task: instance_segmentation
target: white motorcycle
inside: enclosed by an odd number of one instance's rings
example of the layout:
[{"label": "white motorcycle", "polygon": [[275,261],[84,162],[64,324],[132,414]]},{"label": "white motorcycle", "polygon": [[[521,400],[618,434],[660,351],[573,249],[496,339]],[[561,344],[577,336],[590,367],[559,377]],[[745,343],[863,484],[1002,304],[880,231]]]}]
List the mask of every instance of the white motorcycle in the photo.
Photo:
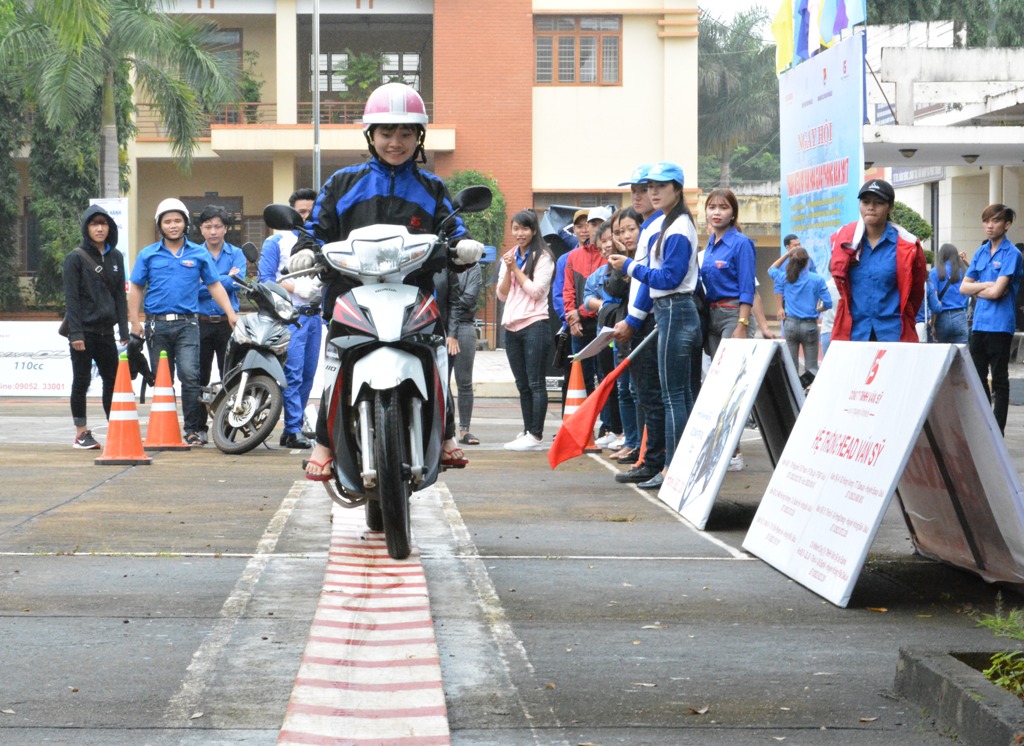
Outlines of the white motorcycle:
[{"label": "white motorcycle", "polygon": [[[403,226],[375,225],[353,230],[346,240],[322,246],[315,266],[293,276],[331,271],[357,285],[337,298],[332,311],[332,333],[325,350],[324,403],[334,458],[333,479],[324,483],[334,500],[348,509],[364,505],[369,529],[384,532],[390,557],[404,560],[411,551],[409,495],[434,483],[441,469],[449,380],[445,333],[434,296],[414,284],[447,266],[450,249],[447,234],[459,212],[481,212],[491,204],[491,190],[478,186],[465,188],[453,200],[454,211],[438,235],[409,233]],[[269,205],[264,211],[264,220],[272,229],[305,231],[300,214],[286,205]]]}]

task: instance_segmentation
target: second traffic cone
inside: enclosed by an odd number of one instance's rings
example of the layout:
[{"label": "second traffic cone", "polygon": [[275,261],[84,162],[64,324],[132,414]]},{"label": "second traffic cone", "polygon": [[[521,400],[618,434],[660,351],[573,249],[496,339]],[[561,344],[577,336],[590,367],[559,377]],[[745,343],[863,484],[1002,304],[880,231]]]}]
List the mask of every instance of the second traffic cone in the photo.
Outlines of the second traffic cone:
[{"label": "second traffic cone", "polygon": [[150,465],[152,460],[144,451],[134,393],[131,384],[131,377],[127,355],[122,353],[119,360],[110,412],[106,445],[101,456],[93,460],[96,465]]},{"label": "second traffic cone", "polygon": [[[575,412],[586,399],[588,395],[585,385],[581,360],[573,360],[567,389],[563,414],[563,422]],[[591,432],[588,442],[584,449],[583,453],[601,453],[602,449],[595,443]]]},{"label": "second traffic cone", "polygon": [[145,450],[150,451],[179,450],[188,451],[191,447],[182,440],[168,358],[166,351],[161,351],[153,394],[145,443]]}]

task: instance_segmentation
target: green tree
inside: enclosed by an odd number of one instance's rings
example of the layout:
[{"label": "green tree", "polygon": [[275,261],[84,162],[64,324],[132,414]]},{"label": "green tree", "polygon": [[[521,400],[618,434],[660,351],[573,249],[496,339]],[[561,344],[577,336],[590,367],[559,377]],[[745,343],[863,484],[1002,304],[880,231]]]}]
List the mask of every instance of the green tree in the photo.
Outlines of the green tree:
[{"label": "green tree", "polygon": [[718,157],[719,165],[719,186],[730,186],[732,162],[737,147],[743,145],[753,146],[751,151],[761,151],[762,145],[778,134],[778,82],[775,72],[774,47],[764,42],[760,29],[768,20],[767,12],[759,6],[736,15],[730,27],[713,20],[702,22],[698,43],[698,136],[700,152]]},{"label": "green tree", "polygon": [[381,72],[383,64],[383,54],[366,52],[357,54],[346,48],[348,62],[345,77],[345,81],[347,89],[341,97],[343,100],[361,102],[366,100],[371,92],[381,84]]},{"label": "green tree", "polygon": [[904,203],[896,201],[890,213],[890,220],[895,223],[903,227],[911,233],[918,237],[922,242],[928,241],[933,236],[933,231],[931,225],[918,213]]},{"label": "green tree", "polygon": [[972,48],[987,47],[1024,47],[1024,3],[1018,0],[886,0],[886,2],[870,2],[867,7],[869,24],[902,24],[914,21],[953,20],[958,35],[965,30],[967,46]]},{"label": "green tree", "polygon": [[445,179],[445,183],[452,196],[467,186],[482,185],[491,189],[493,197],[491,205],[488,209],[480,213],[468,213],[461,216],[472,236],[484,244],[501,248],[504,242],[505,227],[507,220],[505,199],[494,179],[474,170],[454,171],[449,178]]},{"label": "green tree", "polygon": [[20,149],[26,132],[23,103],[14,87],[7,84],[7,76],[0,73],[0,309],[9,311],[21,309],[23,303],[19,288],[17,263],[15,258],[19,244],[13,239],[17,234],[19,177],[14,162],[14,156]]},{"label": "green tree", "polygon": [[203,110],[233,99],[237,92],[237,69],[216,54],[213,24],[161,12],[159,0],[12,0],[13,17],[0,32],[0,67],[10,70],[34,102],[45,123],[52,128],[68,128],[81,122],[87,110],[98,106],[91,92],[99,91],[99,122],[92,130],[100,150],[99,196],[115,197],[120,193],[117,79],[130,69],[142,98],[151,101],[160,112],[180,166],[187,171],[206,120]]},{"label": "green tree", "polygon": [[[473,237],[488,246],[495,246],[500,255],[504,243],[505,227],[508,221],[505,198],[499,189],[497,181],[475,170],[454,171],[445,183],[452,196],[467,186],[482,185],[490,188],[493,196],[491,206],[483,212],[462,214],[462,218]],[[497,271],[497,262],[481,265],[483,281],[481,293],[478,303],[482,306],[486,301],[486,294],[491,285],[492,274]]]},{"label": "green tree", "polygon": [[[29,177],[33,214],[38,218],[39,236],[39,261],[33,283],[37,304],[60,304],[63,299],[63,258],[82,241],[80,217],[95,192],[99,141],[78,137],[75,128],[52,128],[37,122],[31,131],[29,165]],[[94,109],[83,116],[79,123],[82,129],[95,128],[99,118],[98,110]]]}]

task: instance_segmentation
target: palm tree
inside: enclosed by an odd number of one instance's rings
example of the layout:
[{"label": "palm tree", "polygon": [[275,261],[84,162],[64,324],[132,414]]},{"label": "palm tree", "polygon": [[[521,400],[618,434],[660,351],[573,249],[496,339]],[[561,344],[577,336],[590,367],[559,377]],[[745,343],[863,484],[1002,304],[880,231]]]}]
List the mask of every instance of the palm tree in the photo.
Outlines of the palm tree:
[{"label": "palm tree", "polygon": [[711,19],[701,23],[698,50],[698,133],[700,153],[716,155],[721,165],[720,185],[730,185],[732,155],[738,145],[757,144],[778,133],[778,84],[775,72],[774,48],[763,40],[760,28],[768,21],[767,12],[760,6],[737,14],[729,27]]},{"label": "palm tree", "polygon": [[212,24],[160,12],[158,0],[13,0],[13,18],[0,31],[0,66],[13,71],[49,127],[72,127],[86,110],[95,106],[94,92],[101,92],[100,128],[96,135],[100,142],[100,195],[113,198],[119,195],[119,168],[117,122],[117,80],[130,71],[140,95],[152,101],[164,119],[173,151],[183,169],[187,171],[206,117],[203,109],[234,98],[238,70],[216,54]]}]

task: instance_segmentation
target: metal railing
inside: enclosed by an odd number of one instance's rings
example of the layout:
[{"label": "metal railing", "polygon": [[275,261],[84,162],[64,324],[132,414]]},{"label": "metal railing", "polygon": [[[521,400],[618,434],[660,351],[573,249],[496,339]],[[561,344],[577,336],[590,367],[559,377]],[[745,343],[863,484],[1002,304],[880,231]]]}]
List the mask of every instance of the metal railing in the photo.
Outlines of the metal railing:
[{"label": "metal railing", "polygon": [[[209,113],[200,137],[209,139],[211,126],[254,125],[277,125],[277,103],[238,102],[219,105],[216,110]],[[366,102],[321,101],[320,106],[320,125],[360,124]],[[139,139],[146,140],[168,139],[166,125],[158,109],[153,104],[137,104],[136,124]],[[313,121],[313,103],[299,101],[297,105],[297,123],[311,125]],[[432,102],[426,102],[428,116],[433,120]]]}]

